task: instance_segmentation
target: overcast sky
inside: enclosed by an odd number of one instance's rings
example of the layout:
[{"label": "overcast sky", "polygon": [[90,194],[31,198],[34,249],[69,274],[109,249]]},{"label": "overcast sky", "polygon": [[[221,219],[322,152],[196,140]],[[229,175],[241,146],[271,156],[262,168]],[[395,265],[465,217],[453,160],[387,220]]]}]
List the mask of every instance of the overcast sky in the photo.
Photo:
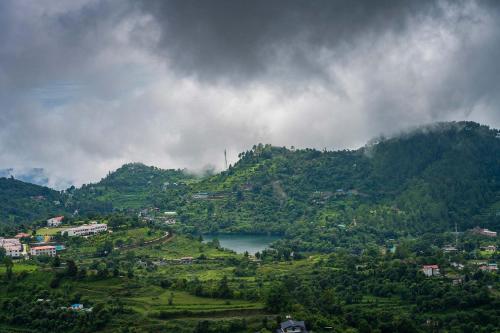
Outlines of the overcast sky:
[{"label": "overcast sky", "polygon": [[259,1],[67,0],[2,0],[0,4],[0,168],[13,168],[18,171],[36,167],[45,169],[52,187],[63,188],[71,183],[78,185],[97,180],[126,162],[139,161],[160,167],[200,169],[207,165],[222,167],[224,162],[223,150],[227,149],[230,162],[235,162],[239,153],[260,142],[274,145],[333,149],[356,148],[377,135],[396,133],[410,127],[441,120],[472,120],[500,128],[500,7],[493,1],[293,1]]}]

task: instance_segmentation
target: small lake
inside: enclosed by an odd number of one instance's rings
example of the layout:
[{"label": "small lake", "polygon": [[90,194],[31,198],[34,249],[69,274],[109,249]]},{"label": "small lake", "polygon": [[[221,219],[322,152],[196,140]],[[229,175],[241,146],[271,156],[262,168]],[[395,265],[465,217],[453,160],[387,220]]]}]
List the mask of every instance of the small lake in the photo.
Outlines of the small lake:
[{"label": "small lake", "polygon": [[219,240],[221,247],[229,249],[234,251],[238,253],[243,253],[246,251],[250,254],[254,254],[268,248],[271,243],[281,238],[277,236],[256,235],[240,234],[220,234],[218,235],[203,235],[204,242],[210,241],[214,238],[217,238]]}]

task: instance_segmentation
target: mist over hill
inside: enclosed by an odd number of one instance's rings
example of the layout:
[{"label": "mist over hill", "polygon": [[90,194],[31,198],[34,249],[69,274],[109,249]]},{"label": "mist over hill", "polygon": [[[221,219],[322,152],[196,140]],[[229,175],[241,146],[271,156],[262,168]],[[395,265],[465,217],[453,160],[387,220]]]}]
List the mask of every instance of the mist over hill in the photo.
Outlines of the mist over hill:
[{"label": "mist over hill", "polygon": [[[344,228],[371,230],[386,235],[452,230],[456,223],[461,230],[478,225],[493,228],[498,228],[500,215],[500,144],[499,131],[473,122],[447,122],[423,127],[389,138],[377,138],[358,150],[322,151],[311,149],[296,149],[259,144],[239,155],[239,161],[224,171],[211,176],[198,177],[181,170],[165,170],[136,163],[126,164],[96,183],[83,185],[80,189],[72,187],[61,193],[44,189],[51,198],[62,203],[58,207],[46,205],[44,210],[34,210],[28,214],[10,210],[2,215],[2,223],[28,222],[63,210],[67,213],[98,214],[152,207],[178,211],[182,227],[188,232],[235,232],[293,234]],[[42,191],[42,187],[4,179],[1,188],[1,197],[10,196],[9,204],[22,202],[28,211],[35,202],[32,198]],[[11,196],[13,190],[17,195]]]},{"label": "mist over hill", "polygon": [[8,178],[13,177],[19,180],[30,183],[42,186],[49,186],[49,180],[48,175],[46,175],[43,168],[33,168],[25,170],[19,170],[12,168],[8,168],[4,169],[0,169],[0,177]]}]

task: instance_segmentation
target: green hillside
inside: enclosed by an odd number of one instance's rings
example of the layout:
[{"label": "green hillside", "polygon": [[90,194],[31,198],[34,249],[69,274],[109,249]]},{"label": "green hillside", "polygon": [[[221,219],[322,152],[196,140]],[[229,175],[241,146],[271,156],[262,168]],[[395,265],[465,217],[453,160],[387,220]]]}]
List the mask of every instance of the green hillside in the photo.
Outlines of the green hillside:
[{"label": "green hillside", "polygon": [[[27,259],[0,259],[0,331],[115,332],[195,332],[224,333],[273,332],[287,315],[305,322],[313,332],[489,332],[498,332],[500,281],[497,271],[499,239],[469,232],[451,233],[456,227],[462,232],[477,225],[498,231],[500,224],[500,142],[498,131],[474,123],[460,122],[438,124],[390,138],[381,138],[360,149],[330,152],[310,149],[289,149],[260,144],[241,154],[238,163],[219,174],[197,178],[178,170],[163,170],[137,163],[125,165],[97,183],[69,189],[63,193],[11,179],[0,179],[2,221],[9,226],[2,235],[34,231],[18,223],[33,222],[50,214],[79,212],[76,217],[66,219],[65,223],[75,225],[95,220],[108,224],[111,231],[88,237],[70,237],[43,227],[36,229],[37,235],[51,232],[54,242],[65,246],[56,259],[37,255]],[[278,240],[254,255],[224,249],[222,238],[204,241],[199,233],[242,233],[279,234]],[[164,210],[176,210],[176,224],[166,224]],[[441,271],[424,274],[425,265],[436,266]],[[83,303],[86,310],[67,310],[74,303]],[[146,220],[136,214],[143,208],[158,208],[145,210]]]},{"label": "green hillside", "polygon": [[45,218],[50,215],[55,214],[64,210],[63,205],[63,199],[60,193],[49,188],[27,183],[11,178],[0,178],[0,222],[7,224],[30,222],[36,219]]},{"label": "green hillside", "polygon": [[[310,240],[306,246],[334,246],[336,236],[358,230],[360,234],[371,234],[372,240],[430,232],[453,231],[456,223],[460,231],[479,225],[494,229],[498,227],[500,216],[500,140],[497,136],[498,131],[472,122],[453,122],[430,125],[390,138],[381,138],[357,150],[321,151],[310,149],[290,149],[260,144],[241,154],[238,162],[227,170],[212,176],[198,179],[182,170],[163,170],[138,163],[126,164],[97,183],[67,190],[61,199],[69,213],[78,210],[81,215],[108,213],[115,210],[137,210],[148,207],[178,211],[183,232],[213,232],[278,233]],[[19,208],[29,199],[14,196],[9,199],[9,213],[1,215],[4,222],[37,218],[53,207],[29,210],[29,214]],[[27,188],[43,191],[41,187],[26,184]],[[1,185],[2,194],[8,196],[8,187]],[[330,235],[325,239],[314,239],[314,235]]]},{"label": "green hillside", "polygon": [[357,229],[393,235],[411,233],[452,231],[456,222],[461,230],[478,225],[494,228],[499,226],[500,219],[498,205],[500,201],[500,139],[496,138],[497,131],[469,122],[438,124],[390,139],[381,139],[378,143],[352,151],[342,151],[292,150],[264,145],[259,145],[241,155],[241,159],[230,169],[193,185],[193,193],[209,193],[207,198],[192,197],[180,210],[185,225],[211,232],[259,232],[296,233],[301,231],[308,235],[312,231],[335,234],[342,228],[349,230]]},{"label": "green hillside", "polygon": [[78,189],[67,191],[71,197],[71,205],[83,212],[93,211],[101,213],[116,210],[137,209],[154,206],[177,206],[178,197],[188,191],[188,184],[196,179],[191,175],[182,170],[165,170],[151,166],[147,166],[140,163],[131,163],[124,165],[115,171],[110,173],[98,183],[85,185]]}]

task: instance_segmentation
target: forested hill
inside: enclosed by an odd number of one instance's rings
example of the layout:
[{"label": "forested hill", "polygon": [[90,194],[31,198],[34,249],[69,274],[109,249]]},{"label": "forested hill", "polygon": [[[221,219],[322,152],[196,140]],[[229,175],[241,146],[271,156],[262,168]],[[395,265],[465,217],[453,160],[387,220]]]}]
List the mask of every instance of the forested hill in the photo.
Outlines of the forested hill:
[{"label": "forested hill", "polygon": [[189,174],[182,170],[165,170],[139,163],[132,163],[124,165],[95,184],[86,184],[79,188],[72,187],[61,193],[45,187],[10,178],[0,178],[0,224],[25,223],[30,223],[45,219],[55,214],[71,215],[76,213],[81,217],[91,217],[97,214],[106,214],[118,210],[131,210],[135,212],[138,208],[158,206],[165,207],[169,202],[172,207],[178,207],[178,202],[189,190],[188,183],[197,180],[193,175]]},{"label": "forested hill", "polygon": [[392,233],[405,232],[413,233],[452,230],[455,221],[461,230],[478,225],[498,228],[500,215],[500,140],[497,136],[498,131],[470,122],[436,124],[392,138],[379,140],[375,143],[354,151],[323,152],[311,149],[293,150],[265,145],[259,145],[240,155],[240,160],[228,170],[194,185],[193,191],[214,193],[218,194],[205,200],[190,200],[181,212],[186,224],[209,231],[284,232],[295,233],[302,229],[310,231],[311,224],[322,230],[340,228],[374,228]]},{"label": "forested hill", "polygon": [[[62,199],[68,212],[78,209],[81,215],[92,213],[108,213],[114,210],[136,210],[147,206],[179,211],[180,224],[186,231],[284,233],[292,236],[305,233],[329,234],[362,230],[390,237],[402,234],[453,230],[455,222],[461,230],[479,225],[498,230],[500,217],[500,140],[498,131],[472,122],[453,122],[430,125],[392,138],[381,138],[357,150],[332,151],[320,151],[312,149],[289,149],[260,144],[241,154],[238,162],[227,170],[200,180],[182,170],[164,170],[137,163],[125,165],[97,183],[67,190]],[[9,214],[2,213],[2,221],[8,221],[18,215],[22,219],[45,211],[32,210],[29,215],[12,209],[24,205],[14,195],[8,204],[4,201],[1,207],[10,207]],[[6,196],[7,187],[1,185],[0,195]]]},{"label": "forested hill", "polygon": [[63,211],[62,197],[60,192],[41,186],[23,182],[12,178],[0,178],[0,221],[7,223],[18,223],[29,222],[58,212]]},{"label": "forested hill", "polygon": [[176,197],[180,196],[179,191],[183,193],[187,190],[187,185],[190,181],[194,180],[194,176],[189,174],[183,170],[170,169],[166,170],[151,166],[147,166],[141,163],[130,163],[124,165],[115,171],[110,173],[98,183],[85,185],[78,189],[69,189],[68,193],[72,196],[71,205],[83,209],[83,212],[91,210],[96,212],[109,211],[113,209],[138,209],[143,207],[160,206],[164,206],[167,201],[175,201]]}]

